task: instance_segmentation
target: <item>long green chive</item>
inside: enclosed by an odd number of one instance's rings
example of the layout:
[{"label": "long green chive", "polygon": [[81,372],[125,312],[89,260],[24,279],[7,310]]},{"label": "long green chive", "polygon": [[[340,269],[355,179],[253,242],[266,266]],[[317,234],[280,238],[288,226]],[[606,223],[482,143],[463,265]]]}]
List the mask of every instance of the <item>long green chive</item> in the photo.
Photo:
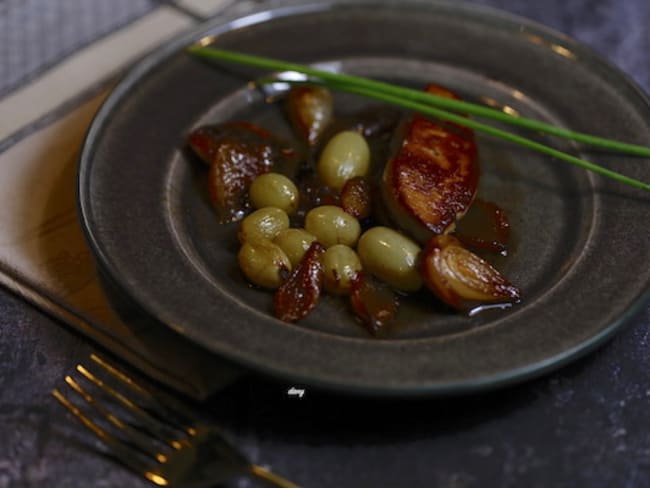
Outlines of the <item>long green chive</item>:
[{"label": "long green chive", "polygon": [[[491,118],[514,125],[547,133],[619,152],[642,156],[650,156],[650,148],[626,143],[567,130],[538,121],[510,115],[481,105],[446,98],[357,76],[323,71],[304,65],[214,48],[196,46],[188,48],[190,53],[206,59],[226,61],[279,71],[293,71],[317,78],[314,82],[342,91],[346,91],[400,106],[442,119],[460,124],[490,135],[495,136],[554,157],[637,188],[650,191],[650,184],[637,180],[520,136],[435,107],[440,107]],[[291,83],[288,80],[274,80]]]},{"label": "long green chive", "polygon": [[[395,96],[343,83],[329,82],[320,82],[316,81],[313,84],[329,87],[335,90],[345,91],[406,108],[447,121],[456,123],[483,133],[500,138],[557,158],[623,183],[642,189],[650,191],[650,184],[648,184],[602,167],[553,148],[523,137],[482,123],[467,118],[463,116],[408,100],[404,100]],[[273,82],[300,83],[295,81],[274,79]]]},{"label": "long green chive", "polygon": [[494,119],[498,121],[576,141],[628,154],[650,157],[650,148],[609,139],[565,129],[536,120],[508,114],[496,109],[465,101],[454,100],[424,92],[383,82],[352,75],[329,72],[294,63],[268,58],[208,47],[193,46],[188,49],[190,53],[204,58],[220,60],[249,65],[281,71],[295,71],[324,80],[340,83],[349,83],[360,88],[364,88],[374,90],[443,108]]}]

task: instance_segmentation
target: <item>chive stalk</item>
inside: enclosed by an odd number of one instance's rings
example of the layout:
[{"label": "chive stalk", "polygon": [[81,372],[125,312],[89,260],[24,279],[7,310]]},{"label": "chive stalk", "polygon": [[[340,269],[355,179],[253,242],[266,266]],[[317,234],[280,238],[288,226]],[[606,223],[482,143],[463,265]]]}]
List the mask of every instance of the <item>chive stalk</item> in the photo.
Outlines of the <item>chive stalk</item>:
[{"label": "chive stalk", "polygon": [[[570,163],[634,187],[650,191],[650,184],[645,183],[558,150],[518,135],[481,123],[460,115],[387,94],[360,87],[330,82],[321,83],[315,82],[314,84],[325,86],[336,90],[345,91],[406,108],[434,117],[461,125],[489,135],[494,136]],[[274,82],[296,83],[295,81],[274,79]]]},{"label": "chive stalk", "polygon": [[255,66],[280,71],[294,71],[323,80],[352,85],[367,89],[374,90],[450,110],[454,110],[470,114],[493,119],[502,122],[599,147],[627,154],[650,157],[650,148],[569,130],[536,120],[510,114],[488,107],[470,102],[450,99],[436,95],[388,83],[347,74],[329,72],[294,63],[215,48],[193,46],[188,49],[192,54],[205,58]]},{"label": "chive stalk", "polygon": [[[195,45],[188,48],[189,53],[205,59],[225,61],[278,71],[294,71],[316,78],[313,83],[379,100],[462,125],[473,129],[523,146],[554,157],[615,180],[650,192],[650,184],[634,179],[529,139],[468,118],[443,109],[457,110],[464,113],[489,118],[513,125],[546,133],[560,137],[626,154],[650,157],[650,148],[568,130],[535,120],[512,115],[487,107],[469,102],[454,100],[415,90],[357,76],[320,70],[305,65],[215,48]],[[295,83],[295,81],[274,79],[273,82]]]}]

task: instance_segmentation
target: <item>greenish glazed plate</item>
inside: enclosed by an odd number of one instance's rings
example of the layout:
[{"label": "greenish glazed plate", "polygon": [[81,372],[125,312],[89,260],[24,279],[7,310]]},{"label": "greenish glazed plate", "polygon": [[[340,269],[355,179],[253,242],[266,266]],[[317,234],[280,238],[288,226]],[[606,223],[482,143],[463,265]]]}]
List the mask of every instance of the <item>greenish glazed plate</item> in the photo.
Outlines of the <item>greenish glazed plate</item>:
[{"label": "greenish glazed plate", "polygon": [[[386,339],[371,339],[352,317],[344,301],[327,297],[307,319],[296,325],[283,324],[270,315],[271,294],[247,286],[236,266],[236,228],[217,225],[205,191],[205,172],[184,150],[185,135],[199,124],[244,117],[285,136],[290,133],[281,111],[246,86],[248,81],[262,73],[248,68],[210,65],[187,56],[183,48],[206,36],[214,36],[220,47],[305,63],[324,63],[332,69],[419,86],[434,80],[471,99],[483,99],[566,127],[650,146],[650,104],[638,88],[622,73],[577,42],[527,20],[485,8],[455,3],[364,3],[356,5],[318,4],[263,12],[243,18],[208,23],[147,56],[120,83],[98,113],[84,144],[79,173],[79,198],[83,228],[101,266],[150,314],[206,349],[256,371],[300,383],[359,394],[406,395],[462,393],[493,388],[534,377],[584,355],[613,335],[649,299],[650,267],[650,200],[647,195],[543,156],[487,137],[479,137],[482,171],[480,196],[502,205],[510,218],[513,242],[510,257],[493,261],[524,293],[523,303],[506,311],[491,311],[468,317],[445,311],[424,293],[405,300],[394,332]],[[537,139],[649,182],[650,161],[602,153],[534,135]],[[338,110],[349,109],[343,98]]]}]

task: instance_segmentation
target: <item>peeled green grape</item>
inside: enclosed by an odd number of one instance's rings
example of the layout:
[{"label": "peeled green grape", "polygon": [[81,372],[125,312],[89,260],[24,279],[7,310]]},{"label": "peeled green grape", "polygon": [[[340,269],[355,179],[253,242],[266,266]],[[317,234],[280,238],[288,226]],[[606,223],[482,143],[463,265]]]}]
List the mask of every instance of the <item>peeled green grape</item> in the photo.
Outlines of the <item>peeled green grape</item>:
[{"label": "peeled green grape", "polygon": [[357,251],[364,269],[368,271],[383,281],[400,290],[407,291],[417,291],[422,285],[422,280],[417,268],[417,262],[420,249],[416,243],[400,233],[387,227],[373,227],[364,233],[359,240]]},{"label": "peeled green grape", "polygon": [[349,179],[360,176],[365,176],[368,172],[370,161],[370,151],[367,143],[363,136],[357,132],[353,131],[344,131],[337,134],[328,141],[321,154],[318,163],[318,173],[322,180],[326,185],[335,189],[341,189]]},{"label": "peeled green grape", "polygon": [[313,241],[317,238],[304,229],[294,228],[289,228],[281,231],[275,238],[273,242],[283,250],[291,262],[293,267],[297,267],[305,253]]},{"label": "peeled green grape", "polygon": [[362,268],[359,258],[353,249],[345,245],[338,244],[332,246],[327,249],[321,259],[323,267],[325,289],[329,292],[335,294],[349,294],[352,282]]},{"label": "peeled green grape", "polygon": [[275,207],[264,207],[253,212],[243,219],[240,225],[238,236],[240,242],[243,243],[250,241],[261,239],[273,240],[280,231],[289,228],[289,216],[282,210]]},{"label": "peeled green grape", "polygon": [[277,288],[282,284],[284,275],[291,271],[292,267],[288,257],[279,247],[267,239],[256,239],[258,240],[244,242],[238,254],[238,262],[241,269],[249,281],[257,285],[267,288],[273,289]]},{"label": "peeled green grape", "polygon": [[309,211],[305,218],[305,230],[315,236],[318,241],[326,248],[338,244],[344,244],[351,247],[354,247],[359,237],[361,229],[358,220],[339,207],[331,205],[327,205],[317,207]]},{"label": "peeled green grape", "polygon": [[254,208],[273,207],[279,208],[289,214],[294,213],[298,206],[299,200],[299,193],[297,188],[293,181],[282,174],[270,172],[259,176],[253,181],[249,189],[249,197]]}]

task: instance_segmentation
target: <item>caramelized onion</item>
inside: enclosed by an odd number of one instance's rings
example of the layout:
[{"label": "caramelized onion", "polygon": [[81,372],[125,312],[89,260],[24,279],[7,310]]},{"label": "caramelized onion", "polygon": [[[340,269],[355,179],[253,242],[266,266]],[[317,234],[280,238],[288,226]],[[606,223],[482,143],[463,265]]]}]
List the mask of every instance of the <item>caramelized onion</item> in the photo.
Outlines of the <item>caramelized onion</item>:
[{"label": "caramelized onion", "polygon": [[333,101],[331,93],[325,88],[314,86],[299,86],[292,88],[289,92],[287,99],[287,108],[289,119],[298,135],[312,147],[316,145],[327,128],[332,121],[333,117]]},{"label": "caramelized onion", "polygon": [[420,270],[425,283],[441,300],[455,308],[463,310],[480,303],[506,303],[519,301],[521,294],[519,289],[511,283],[487,262],[463,247],[457,239],[451,236],[444,235],[432,238],[421,256]]},{"label": "caramelized onion", "polygon": [[323,267],[321,263],[321,257],[324,252],[324,247],[317,242],[313,242],[303,257],[298,266],[284,283],[279,287],[274,296],[273,303],[273,311],[275,316],[284,322],[295,322],[307,316],[318,302],[322,288],[323,280]]}]

